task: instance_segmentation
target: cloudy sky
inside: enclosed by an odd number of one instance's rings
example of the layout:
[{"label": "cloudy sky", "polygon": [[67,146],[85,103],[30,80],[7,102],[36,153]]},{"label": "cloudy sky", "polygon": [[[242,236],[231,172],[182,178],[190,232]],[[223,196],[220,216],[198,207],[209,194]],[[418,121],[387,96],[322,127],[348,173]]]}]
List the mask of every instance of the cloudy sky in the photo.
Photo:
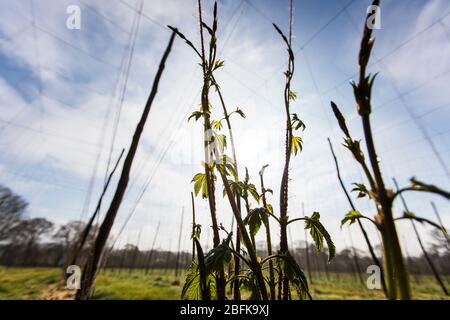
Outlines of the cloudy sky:
[{"label": "cloudy sky", "polygon": [[[197,44],[198,38],[196,0],[144,0],[143,14],[138,17],[139,0],[60,0],[2,0],[0,5],[0,181],[30,201],[28,215],[43,216],[57,223],[86,218],[91,214],[100,193],[109,162],[114,162],[122,149],[127,147],[148,95],[159,61],[170,35],[166,25],[174,25]],[[370,67],[370,72],[380,72],[373,93],[373,128],[386,182],[391,187],[393,175],[404,186],[412,176],[449,189],[450,101],[450,3],[446,0],[387,0],[382,3],[381,29],[376,31],[376,43]],[[340,221],[349,208],[338,184],[326,137],[332,138],[348,189],[352,182],[364,182],[361,171],[341,144],[342,138],[329,107],[330,99],[339,104],[355,137],[362,137],[360,120],[357,115],[349,81],[357,71],[357,54],[363,22],[370,1],[294,0],[294,44],[297,70],[292,84],[299,97],[292,108],[306,124],[303,152],[291,162],[291,171],[289,216],[300,217],[303,202],[306,215],[319,211],[339,250],[350,244],[348,228],[340,229]],[[170,57],[133,166],[130,185],[112,232],[118,246],[135,242],[142,230],[140,247],[149,248],[158,222],[161,226],[157,247],[175,250],[181,215],[184,206],[183,248],[189,248],[191,178],[202,169],[202,128],[200,123],[188,122],[187,117],[198,108],[201,85],[201,71],[193,52],[178,38]],[[254,183],[258,184],[258,170],[267,163],[266,185],[275,191],[269,200],[277,209],[283,161],[284,116],[283,93],[286,49],[272,26],[272,21],[287,31],[288,0],[220,0],[219,5],[219,56],[226,64],[216,75],[230,109],[240,107],[248,117],[233,119],[240,171],[247,167]],[[430,203],[435,200],[446,226],[450,225],[449,204],[438,197],[410,193],[405,200],[417,215],[435,219]],[[207,202],[197,197],[196,204],[198,220],[203,226],[202,242],[211,244]],[[231,225],[231,211],[219,184],[217,196],[219,220],[226,226]],[[399,222],[401,236],[410,254],[418,253],[418,248],[409,223]],[[81,30],[70,30],[66,27],[67,7],[76,4],[81,10]],[[290,234],[295,246],[305,239],[301,225],[291,225]],[[369,215],[374,215],[374,208],[366,199],[356,201],[358,209]],[[353,226],[352,237],[357,248],[366,249],[360,231]],[[204,0],[204,19],[211,22],[212,1]],[[213,97],[214,119],[221,116],[217,98]],[[372,227],[367,225],[373,242],[380,241]],[[422,234],[430,241],[428,227],[420,227]],[[395,210],[400,216],[402,208],[399,202]]]}]

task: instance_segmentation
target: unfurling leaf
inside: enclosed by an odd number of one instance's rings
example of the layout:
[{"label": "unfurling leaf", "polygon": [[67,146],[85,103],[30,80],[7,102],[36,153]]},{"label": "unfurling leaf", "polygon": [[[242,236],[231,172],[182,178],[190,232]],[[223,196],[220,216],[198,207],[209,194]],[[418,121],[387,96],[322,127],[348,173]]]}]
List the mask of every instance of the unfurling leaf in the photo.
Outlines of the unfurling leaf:
[{"label": "unfurling leaf", "polygon": [[261,226],[261,224],[264,218],[264,215],[267,215],[264,208],[256,208],[251,210],[244,220],[244,224],[248,225],[250,230],[250,235],[255,236],[259,230]]},{"label": "unfurling leaf", "polygon": [[294,112],[291,116],[291,124],[293,129],[295,130],[302,129],[303,132],[306,128],[306,127],[303,121],[299,119],[298,115],[295,113]]},{"label": "unfurling leaf", "polygon": [[344,117],[340,111],[337,105],[332,101],[331,102],[331,106],[335,116],[341,129],[344,133],[346,137],[350,137],[349,131],[347,127],[345,118]]},{"label": "unfurling leaf", "polygon": [[221,244],[211,250],[205,257],[205,262],[207,273],[216,272],[223,270],[224,266],[231,261],[232,255],[230,248],[230,244],[232,237],[232,233],[230,232],[225,240],[223,240]]},{"label": "unfurling leaf", "polygon": [[199,239],[201,234],[201,225],[199,224],[195,224],[194,226],[193,224],[193,229],[191,235],[191,239]]},{"label": "unfurling leaf", "polygon": [[320,221],[320,214],[315,211],[311,217],[305,217],[306,222],[305,223],[305,229],[310,229],[310,234],[314,241],[316,247],[318,251],[322,250],[323,245],[324,238],[327,244],[329,253],[328,254],[328,263],[332,260],[335,255],[335,246],[329,234]]},{"label": "unfurling leaf", "polygon": [[288,93],[288,97],[290,101],[295,101],[297,99],[297,95],[296,92],[293,91],[289,91]]},{"label": "unfurling leaf", "polygon": [[279,254],[278,263],[280,268],[289,280],[289,281],[293,286],[296,290],[298,294],[301,299],[305,299],[306,297],[312,298],[309,292],[308,283],[305,275],[293,257],[288,252],[284,254],[283,253]]},{"label": "unfurling leaf", "polygon": [[292,144],[291,153],[295,155],[300,151],[301,152],[303,148],[303,142],[302,138],[297,136],[293,136],[292,139]]},{"label": "unfurling leaf", "polygon": [[366,196],[366,195],[370,197],[370,194],[366,187],[363,183],[354,183],[352,184],[356,186],[350,191],[353,191],[358,192],[358,198],[362,198]]},{"label": "unfurling leaf", "polygon": [[214,66],[213,70],[216,70],[224,66],[224,61],[222,60],[216,60],[214,64]]},{"label": "unfurling leaf", "polygon": [[345,137],[347,138],[344,138],[344,146],[351,151],[356,160],[361,163],[364,161],[364,154],[361,149],[360,144],[360,140],[353,140],[349,137]]},{"label": "unfurling leaf", "polygon": [[413,212],[409,211],[405,211],[401,219],[409,219],[417,221],[421,223],[426,223],[436,228],[441,231],[444,235],[445,236],[447,236],[447,231],[443,226],[436,223],[430,220],[425,218],[417,217]]},{"label": "unfurling leaf", "polygon": [[248,184],[246,187],[246,191],[251,194],[254,199],[259,203],[260,197],[254,184]]},{"label": "unfurling leaf", "polygon": [[211,124],[212,127],[217,130],[221,130],[222,129],[222,125],[221,121],[212,121]]},{"label": "unfurling leaf", "polygon": [[350,225],[356,222],[356,220],[364,216],[358,211],[356,210],[352,210],[350,211],[349,211],[341,222],[341,226],[342,226],[349,221],[350,221]]},{"label": "unfurling leaf", "polygon": [[203,116],[203,112],[199,111],[194,111],[188,119],[189,122],[191,118],[195,118],[195,122],[196,121]]},{"label": "unfurling leaf", "polygon": [[413,212],[409,211],[404,211],[403,217],[405,218],[414,219],[416,216]]},{"label": "unfurling leaf", "polygon": [[243,111],[238,107],[237,108],[234,112],[238,114],[243,118],[247,118],[246,117]]},{"label": "unfurling leaf", "polygon": [[209,27],[206,23],[202,22],[202,27],[206,29],[207,29],[208,33],[212,36],[213,35],[213,31],[212,28]]}]

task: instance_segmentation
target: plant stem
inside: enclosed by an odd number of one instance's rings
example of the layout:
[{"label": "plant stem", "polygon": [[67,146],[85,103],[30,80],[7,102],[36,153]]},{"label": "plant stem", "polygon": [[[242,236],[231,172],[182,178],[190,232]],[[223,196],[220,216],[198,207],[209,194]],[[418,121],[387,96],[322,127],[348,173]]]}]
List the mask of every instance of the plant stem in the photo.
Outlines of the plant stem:
[{"label": "plant stem", "polygon": [[[392,208],[392,203],[387,194],[379,165],[372,134],[369,114],[362,116],[364,132],[365,138],[370,160],[374,174],[377,187],[377,192],[379,200],[378,205],[383,213],[383,220],[381,228],[383,234],[384,244],[384,249],[386,253],[386,261],[390,260],[391,268],[388,268],[388,272],[392,272],[391,274],[387,274],[393,284],[397,283],[399,287],[400,298],[406,300],[411,299],[411,294],[407,270],[405,264],[395,224],[393,219]],[[393,292],[390,298],[394,297]]]},{"label": "plant stem", "polygon": [[[307,231],[305,228],[304,232],[305,236],[305,242],[306,260],[308,272],[308,279],[310,284],[313,284],[312,273],[311,265],[310,262],[309,247],[307,235]],[[303,218],[305,217],[305,213],[304,204],[302,201],[302,214]]]},{"label": "plant stem", "polygon": [[[269,282],[270,296],[271,300],[275,300],[276,298],[275,278],[273,262],[271,259],[269,262]],[[268,256],[272,256],[272,244],[270,230],[270,221],[268,217],[267,216],[267,220],[263,219],[263,221],[265,228],[266,232],[267,252]],[[264,168],[259,172],[260,176],[260,181],[262,193],[262,197],[263,205],[266,210],[268,210],[265,192],[266,191],[264,186],[263,173]]]},{"label": "plant stem", "polygon": [[250,259],[251,265],[251,269],[255,275],[261,295],[262,300],[268,300],[267,288],[266,288],[261,266],[259,263],[249,235],[246,229],[240,213],[238,208],[236,204],[234,196],[227,179],[223,170],[219,169],[223,184],[235,218],[239,228],[241,232],[242,239],[246,248]]},{"label": "plant stem", "polygon": [[[357,102],[358,112],[361,117],[365,140],[376,185],[376,195],[377,209],[381,214],[381,221],[380,230],[382,234],[386,265],[386,271],[388,290],[390,299],[396,299],[397,295],[396,287],[398,286],[400,299],[408,300],[411,299],[411,293],[408,276],[392,212],[392,200],[388,195],[384,183],[379,164],[372,132],[370,119],[371,109],[372,108],[370,99],[373,81],[373,77],[366,77],[366,69],[370,56],[374,41],[371,37],[373,29],[368,28],[367,23],[371,13],[368,13],[364,26],[364,30],[359,55],[359,80],[358,85],[353,84],[356,102]],[[380,0],[374,0],[373,5],[379,6]]]},{"label": "plant stem", "polygon": [[[446,289],[445,285],[442,280],[436,267],[431,259],[428,254],[423,244],[422,240],[415,224],[414,220],[410,220],[416,237],[421,249],[424,256],[435,278],[445,295],[449,296],[448,290]],[[409,210],[406,201],[401,193],[400,196],[404,209],[409,212]],[[399,187],[397,182],[395,178],[393,178],[393,181],[395,185],[397,190],[399,190]]]},{"label": "plant stem", "polygon": [[[204,121],[204,147],[205,169],[206,182],[208,191],[208,198],[213,231],[213,244],[215,249],[220,243],[219,231],[216,213],[215,192],[215,188],[210,165],[210,159],[208,146],[210,138],[209,134],[211,131],[210,117],[208,113],[209,109],[209,91],[211,80],[211,52],[212,48],[210,48],[210,64],[207,64],[205,53],[202,13],[201,0],[198,0],[199,21],[201,45],[201,54],[203,74],[203,85],[201,97],[202,112]],[[226,296],[225,289],[226,283],[224,277],[224,271],[222,270],[218,272],[216,290],[217,288],[217,298],[220,300],[225,300]]]},{"label": "plant stem", "polygon": [[196,259],[195,258],[195,244],[194,235],[196,227],[195,207],[195,205],[193,191],[192,193],[191,191],[192,214],[192,240],[192,260]]},{"label": "plant stem", "polygon": [[[218,94],[221,103],[229,134],[233,161],[234,161],[234,169],[236,174],[235,178],[235,182],[238,183],[239,181],[239,177],[237,159],[233,133],[229,115],[226,106],[221,90],[216,81],[213,75],[212,76],[213,82]],[[233,284],[233,296],[235,300],[240,300],[241,298],[240,292],[239,279],[236,279]],[[239,276],[240,270],[240,261],[238,257],[235,257],[234,262],[234,274]],[[236,241],[236,251],[240,253],[240,232],[239,227],[237,224]],[[239,209],[239,213],[241,210],[241,202],[239,194],[235,194],[237,206]]]},{"label": "plant stem", "polygon": [[[285,161],[280,188],[280,251],[285,254],[287,254],[289,250],[288,246],[287,231],[287,225],[288,219],[287,215],[288,205],[288,192],[289,172],[289,168],[292,146],[292,130],[290,110],[290,87],[292,78],[294,71],[294,64],[291,47],[292,31],[292,0],[290,1],[289,28],[289,33],[288,48],[289,52],[288,67],[286,74],[286,82],[284,92],[284,100],[286,115],[285,157]],[[283,275],[281,284],[282,288],[282,296],[283,300],[289,300],[289,280],[287,276]]]},{"label": "plant stem", "polygon": [[[388,297],[383,267],[380,262],[376,255],[367,233],[360,219],[357,219],[358,223],[367,245],[373,261],[380,269],[381,275],[382,286],[385,296]],[[328,141],[330,148],[335,164],[338,179],[342,189],[349,203],[352,210],[356,211],[356,208],[343,182],[340,172],[339,164],[336,156],[330,139],[328,137]]]}]

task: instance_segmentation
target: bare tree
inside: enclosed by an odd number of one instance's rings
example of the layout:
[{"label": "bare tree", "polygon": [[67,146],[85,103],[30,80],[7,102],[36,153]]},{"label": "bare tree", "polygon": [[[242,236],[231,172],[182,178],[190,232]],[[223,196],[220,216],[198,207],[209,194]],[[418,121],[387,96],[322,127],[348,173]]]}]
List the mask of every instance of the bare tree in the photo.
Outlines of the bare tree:
[{"label": "bare tree", "polygon": [[14,227],[21,220],[26,209],[28,205],[28,202],[5,186],[0,185],[0,241],[7,240],[11,235],[11,231]]}]

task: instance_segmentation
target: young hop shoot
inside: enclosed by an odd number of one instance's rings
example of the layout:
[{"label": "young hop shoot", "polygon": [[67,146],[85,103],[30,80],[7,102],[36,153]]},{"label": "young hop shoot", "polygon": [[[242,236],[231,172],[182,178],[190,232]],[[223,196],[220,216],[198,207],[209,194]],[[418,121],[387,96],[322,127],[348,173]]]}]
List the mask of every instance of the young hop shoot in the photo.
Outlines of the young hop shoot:
[{"label": "young hop shoot", "polygon": [[[353,223],[360,219],[366,219],[372,222],[381,234],[383,245],[384,270],[388,295],[389,299],[403,299],[408,300],[412,297],[408,273],[404,259],[395,222],[401,219],[412,219],[433,225],[441,229],[437,224],[426,219],[417,217],[406,211],[401,218],[395,218],[393,212],[393,202],[401,193],[410,191],[429,192],[438,194],[450,200],[449,193],[435,186],[426,184],[411,178],[412,186],[395,191],[386,187],[379,162],[371,126],[371,99],[374,82],[377,75],[366,74],[366,70],[375,41],[372,37],[372,29],[365,23],[359,54],[359,76],[358,83],[354,82],[351,83],[353,90],[358,113],[361,119],[370,167],[367,163],[366,157],[361,148],[361,141],[353,139],[348,128],[344,117],[335,103],[331,101],[331,106],[340,127],[344,134],[344,145],[351,153],[362,169],[366,177],[369,187],[362,183],[354,183],[353,191],[358,193],[358,198],[367,197],[376,203],[377,213],[373,219],[355,210],[351,210],[342,221],[342,225],[348,222]],[[379,6],[381,0],[374,0],[372,5]],[[366,21],[371,16],[369,12]]]}]

